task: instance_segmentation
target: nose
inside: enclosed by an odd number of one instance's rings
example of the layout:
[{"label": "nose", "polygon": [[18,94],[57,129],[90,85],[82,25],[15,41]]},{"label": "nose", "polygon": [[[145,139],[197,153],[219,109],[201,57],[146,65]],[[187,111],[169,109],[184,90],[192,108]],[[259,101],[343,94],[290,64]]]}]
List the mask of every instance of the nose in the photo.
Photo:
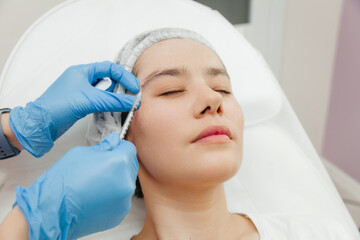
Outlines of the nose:
[{"label": "nose", "polygon": [[206,114],[210,114],[212,115],[217,114],[221,116],[223,113],[223,97],[221,93],[217,92],[209,87],[210,86],[204,86],[199,89],[198,90],[195,100],[194,105],[194,114],[195,118],[200,118],[206,115]]}]

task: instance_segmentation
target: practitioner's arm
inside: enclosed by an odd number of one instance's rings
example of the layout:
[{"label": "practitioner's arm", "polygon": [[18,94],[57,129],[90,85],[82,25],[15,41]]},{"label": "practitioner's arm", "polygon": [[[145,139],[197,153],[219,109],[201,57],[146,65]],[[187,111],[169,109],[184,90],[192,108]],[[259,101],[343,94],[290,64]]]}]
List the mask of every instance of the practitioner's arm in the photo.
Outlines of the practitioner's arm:
[{"label": "practitioner's arm", "polygon": [[139,165],[137,161],[135,146],[126,140],[120,140],[120,135],[114,132],[103,141],[96,145],[89,147],[76,147],[69,151],[30,186],[26,188],[16,186],[16,205],[0,226],[0,240],[25,239],[48,239],[76,239],[86,235],[112,228],[120,224],[130,210],[132,196],[134,192]]},{"label": "practitioner's arm", "polygon": [[9,113],[5,113],[1,114],[1,124],[4,135],[12,146],[19,150],[23,150],[23,148],[22,146],[17,139],[15,135],[11,129],[9,125]]},{"label": "practitioner's arm", "polygon": [[23,214],[20,209],[16,206],[15,206],[12,211],[8,214],[4,220],[0,225],[0,239],[3,240],[25,240],[29,239],[29,233],[28,224]]},{"label": "practitioner's arm", "polygon": [[[15,107],[10,111],[10,115],[4,114],[7,119],[4,123],[5,128],[8,128],[10,137],[10,144],[19,150],[23,148],[36,157],[41,157],[51,149],[55,141],[78,120],[84,117],[88,114],[98,112],[125,112],[130,110],[135,97],[127,94],[121,94],[101,90],[95,87],[99,79],[106,77],[110,78],[115,82],[119,83],[132,93],[138,93],[140,88],[139,83],[136,77],[119,65],[109,62],[102,62],[90,64],[80,65],[69,67],[39,98],[32,102],[27,103],[25,107]],[[4,136],[9,140],[8,136]]]}]

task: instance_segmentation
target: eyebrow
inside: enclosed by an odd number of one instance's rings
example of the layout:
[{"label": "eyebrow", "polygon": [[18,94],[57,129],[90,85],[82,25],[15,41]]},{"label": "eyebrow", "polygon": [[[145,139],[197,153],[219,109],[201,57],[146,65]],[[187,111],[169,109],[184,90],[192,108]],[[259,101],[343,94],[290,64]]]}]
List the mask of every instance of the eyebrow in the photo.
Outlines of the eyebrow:
[{"label": "eyebrow", "polygon": [[[145,79],[144,77],[144,82],[142,85],[142,87],[146,86],[149,82],[156,79],[161,76],[179,76],[184,75],[188,73],[187,69],[184,67],[180,67],[176,68],[172,68],[161,70],[162,71],[157,70],[148,75]],[[209,67],[204,70],[205,75],[210,76],[217,76],[219,75],[226,76],[229,80],[230,78],[227,72],[224,68],[213,67]]]}]

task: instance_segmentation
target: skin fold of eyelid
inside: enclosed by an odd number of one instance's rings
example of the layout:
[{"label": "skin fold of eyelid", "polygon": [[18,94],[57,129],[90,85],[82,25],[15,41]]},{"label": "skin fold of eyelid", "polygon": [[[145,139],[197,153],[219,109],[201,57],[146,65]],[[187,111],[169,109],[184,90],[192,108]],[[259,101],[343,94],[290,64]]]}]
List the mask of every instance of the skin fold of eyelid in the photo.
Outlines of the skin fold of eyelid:
[{"label": "skin fold of eyelid", "polygon": [[[165,96],[175,94],[181,93],[185,91],[186,90],[167,90],[160,94],[160,96]],[[229,90],[225,89],[214,89],[214,91],[228,95],[233,93]]]},{"label": "skin fold of eyelid", "polygon": [[226,94],[230,94],[233,92],[226,90],[222,89],[219,89],[215,90],[215,91]]},{"label": "skin fold of eyelid", "polygon": [[216,86],[212,87],[213,90],[220,93],[228,94],[232,94],[232,90],[231,87],[225,86],[223,86],[219,85],[221,86]]},{"label": "skin fold of eyelid", "polygon": [[184,92],[186,90],[173,90],[169,91],[166,91],[160,94],[160,96],[165,96],[175,94]]}]

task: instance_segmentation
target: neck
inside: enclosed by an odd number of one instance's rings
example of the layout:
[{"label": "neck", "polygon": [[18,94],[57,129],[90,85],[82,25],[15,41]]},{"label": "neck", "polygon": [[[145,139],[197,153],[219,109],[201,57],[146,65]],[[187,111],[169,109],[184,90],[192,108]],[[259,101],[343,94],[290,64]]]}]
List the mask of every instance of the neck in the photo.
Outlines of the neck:
[{"label": "neck", "polygon": [[[137,235],[135,239],[168,239],[175,240],[204,239],[208,240],[217,239],[236,239],[239,233],[239,227],[241,228],[238,216],[228,212],[226,202],[223,184],[219,184],[215,186],[204,189],[193,189],[176,186],[169,186],[169,184],[148,186],[151,181],[146,180],[146,186],[143,186],[146,212],[145,224],[141,232]],[[230,227],[233,225],[238,227]]]}]

